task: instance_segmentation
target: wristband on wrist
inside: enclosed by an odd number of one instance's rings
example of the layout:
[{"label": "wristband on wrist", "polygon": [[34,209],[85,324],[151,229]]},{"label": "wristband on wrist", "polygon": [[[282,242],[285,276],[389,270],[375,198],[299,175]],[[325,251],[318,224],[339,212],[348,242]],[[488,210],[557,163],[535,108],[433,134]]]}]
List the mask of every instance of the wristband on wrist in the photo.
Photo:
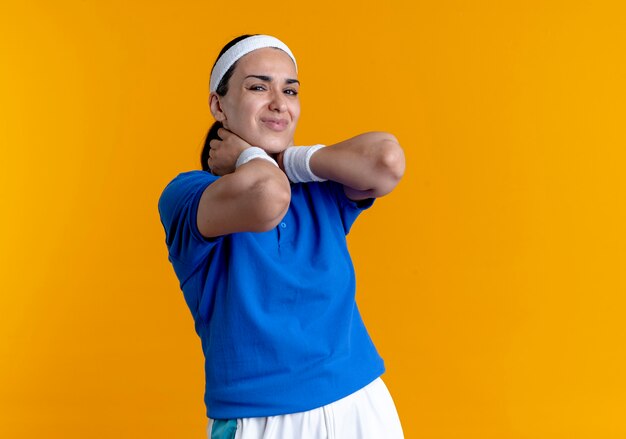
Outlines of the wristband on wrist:
[{"label": "wristband on wrist", "polygon": [[239,156],[236,162],[235,167],[236,168],[254,159],[258,158],[266,160],[271,162],[278,167],[277,162],[266,153],[262,148],[256,147],[250,147],[242,151]]},{"label": "wristband on wrist", "polygon": [[326,145],[318,144],[311,146],[302,146],[288,147],[283,154],[283,166],[290,181],[294,183],[301,183],[314,181],[317,182],[322,182],[327,180],[317,176],[311,171],[310,164],[310,159],[314,153]]}]

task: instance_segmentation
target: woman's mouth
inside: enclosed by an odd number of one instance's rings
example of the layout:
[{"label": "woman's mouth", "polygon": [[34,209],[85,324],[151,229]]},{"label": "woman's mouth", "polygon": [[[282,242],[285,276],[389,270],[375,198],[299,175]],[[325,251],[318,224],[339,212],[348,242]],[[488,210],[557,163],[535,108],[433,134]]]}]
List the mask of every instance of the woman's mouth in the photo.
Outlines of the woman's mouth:
[{"label": "woman's mouth", "polygon": [[261,121],[265,126],[274,131],[283,131],[287,128],[288,122],[286,119],[263,118],[262,118]]}]

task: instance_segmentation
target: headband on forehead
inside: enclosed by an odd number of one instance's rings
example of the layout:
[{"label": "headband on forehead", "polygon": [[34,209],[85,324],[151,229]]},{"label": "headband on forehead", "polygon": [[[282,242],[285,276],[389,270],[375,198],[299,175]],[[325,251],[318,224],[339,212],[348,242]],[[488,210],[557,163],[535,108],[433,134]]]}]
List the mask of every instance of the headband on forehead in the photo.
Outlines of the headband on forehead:
[{"label": "headband on forehead", "polygon": [[227,50],[217,61],[212,71],[210,79],[210,92],[215,92],[222,78],[230,67],[240,58],[250,52],[262,48],[271,47],[281,49],[290,56],[293,61],[297,71],[297,64],[295,58],[289,48],[281,41],[274,37],[266,35],[257,35],[243,39],[238,42]]}]

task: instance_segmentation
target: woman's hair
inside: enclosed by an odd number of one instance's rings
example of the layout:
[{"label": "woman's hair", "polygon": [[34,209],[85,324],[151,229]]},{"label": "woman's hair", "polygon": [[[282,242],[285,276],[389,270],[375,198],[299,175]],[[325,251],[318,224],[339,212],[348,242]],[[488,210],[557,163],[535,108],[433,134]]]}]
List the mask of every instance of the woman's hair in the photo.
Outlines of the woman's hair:
[{"label": "woman's hair", "polygon": [[[201,162],[202,170],[211,172],[208,164],[210,148],[209,142],[214,139],[220,139],[216,132],[223,126],[221,122],[216,121],[210,128],[206,137],[203,149],[201,155]],[[228,91],[228,83],[239,61],[235,61],[231,67],[226,72],[220,81],[216,89],[216,93],[220,96],[225,96]],[[221,56],[231,47],[243,39],[259,34],[249,35],[247,34],[239,36],[232,40],[224,46],[215,61],[213,68]]]}]

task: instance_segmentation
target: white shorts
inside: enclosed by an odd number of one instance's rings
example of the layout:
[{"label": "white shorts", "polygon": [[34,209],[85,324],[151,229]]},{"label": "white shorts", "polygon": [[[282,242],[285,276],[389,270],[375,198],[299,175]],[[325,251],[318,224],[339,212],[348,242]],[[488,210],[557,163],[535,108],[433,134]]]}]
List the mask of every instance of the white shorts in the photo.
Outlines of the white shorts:
[{"label": "white shorts", "polygon": [[266,417],[244,418],[227,421],[217,421],[209,419],[207,431],[208,439],[400,439],[404,437],[397,411],[389,391],[380,377],[353,394],[330,404],[313,410],[291,414]]}]

